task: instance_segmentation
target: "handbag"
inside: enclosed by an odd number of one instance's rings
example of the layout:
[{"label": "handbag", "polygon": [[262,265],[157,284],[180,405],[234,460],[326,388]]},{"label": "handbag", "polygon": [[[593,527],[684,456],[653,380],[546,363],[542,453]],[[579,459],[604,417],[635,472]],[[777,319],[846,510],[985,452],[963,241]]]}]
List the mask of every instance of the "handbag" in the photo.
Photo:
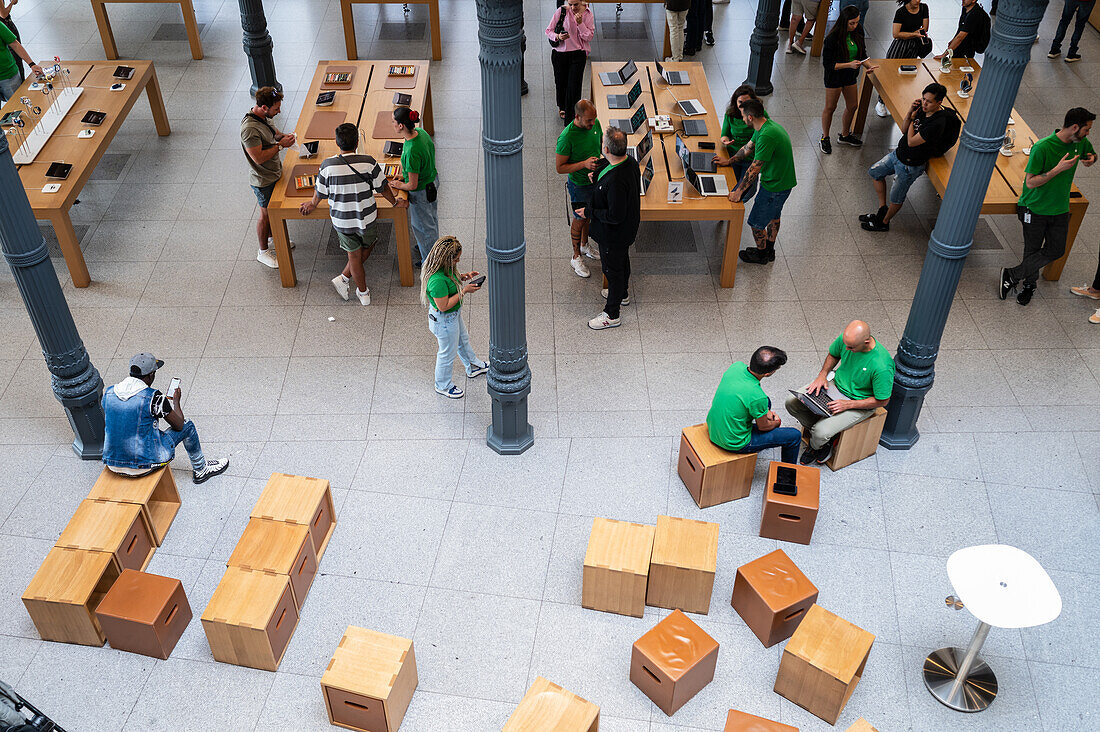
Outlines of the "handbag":
[{"label": "handbag", "polygon": [[[561,6],[559,14],[559,18],[554,30],[556,34],[561,34],[564,30],[564,21],[566,9],[565,6]],[[553,49],[558,47],[564,42],[560,39],[556,38],[554,39],[548,39],[549,44]]]},{"label": "handbag", "polygon": [[437,200],[438,189],[434,180],[425,186],[425,195],[427,202],[431,203]]}]

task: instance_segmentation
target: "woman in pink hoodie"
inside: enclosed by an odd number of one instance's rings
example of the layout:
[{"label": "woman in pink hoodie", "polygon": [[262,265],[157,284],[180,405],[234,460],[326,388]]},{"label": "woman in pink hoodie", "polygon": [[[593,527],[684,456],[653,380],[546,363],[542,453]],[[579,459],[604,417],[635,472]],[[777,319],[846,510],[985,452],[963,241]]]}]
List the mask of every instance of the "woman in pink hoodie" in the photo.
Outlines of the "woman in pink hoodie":
[{"label": "woman in pink hoodie", "polygon": [[552,64],[554,71],[557,103],[563,124],[568,124],[574,116],[574,106],[581,97],[583,77],[591,42],[595,32],[594,15],[584,0],[567,0],[564,4],[555,10],[545,32],[552,48]]}]

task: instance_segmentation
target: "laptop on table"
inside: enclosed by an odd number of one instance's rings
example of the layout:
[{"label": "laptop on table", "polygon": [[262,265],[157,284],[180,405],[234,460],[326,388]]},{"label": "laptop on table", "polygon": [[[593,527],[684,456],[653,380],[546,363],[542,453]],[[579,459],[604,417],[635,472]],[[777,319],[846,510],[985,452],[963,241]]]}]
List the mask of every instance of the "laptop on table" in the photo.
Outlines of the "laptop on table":
[{"label": "laptop on table", "polygon": [[628,146],[627,153],[630,157],[634,158],[636,162],[641,162],[648,154],[652,150],[653,144],[653,138],[652,131],[647,130],[646,135],[638,142],[636,146]]},{"label": "laptop on table", "polygon": [[655,172],[652,157],[647,162],[645,166],[641,171],[640,194],[643,198],[645,196],[649,187],[652,182]]},{"label": "laptop on table", "polygon": [[716,173],[717,169],[713,159],[715,153],[708,151],[691,151],[678,133],[675,136],[676,151],[677,156],[686,161],[685,166],[690,167],[697,172],[708,173]]},{"label": "laptop on table", "polygon": [[642,104],[630,119],[613,119],[609,121],[609,125],[617,128],[628,134],[632,134],[640,130],[647,120],[647,116],[644,104]]},{"label": "laptop on table", "polygon": [[615,71],[607,72],[600,72],[599,77],[604,86],[616,86],[624,84],[636,73],[637,68],[633,60],[630,60],[619,69]]},{"label": "laptop on table", "polygon": [[705,115],[707,111],[698,99],[691,99],[689,100],[677,100],[677,104],[683,115],[688,117],[692,116]]},{"label": "laptop on table", "polygon": [[658,59],[655,63],[657,71],[666,82],[671,85],[686,85],[690,83],[689,75],[686,72],[669,70],[665,69]]},{"label": "laptop on table", "polygon": [[683,130],[685,136],[696,136],[707,137],[708,131],[705,121],[700,119],[682,119],[681,122]]},{"label": "laptop on table", "polygon": [[686,179],[702,196],[728,196],[729,192],[727,182],[724,175],[705,174],[699,175],[691,164],[691,153],[677,135],[677,153],[683,165]]},{"label": "laptop on table", "polygon": [[627,94],[612,94],[607,96],[607,101],[609,109],[627,109],[632,108],[634,104],[642,93],[642,87],[639,79]]}]

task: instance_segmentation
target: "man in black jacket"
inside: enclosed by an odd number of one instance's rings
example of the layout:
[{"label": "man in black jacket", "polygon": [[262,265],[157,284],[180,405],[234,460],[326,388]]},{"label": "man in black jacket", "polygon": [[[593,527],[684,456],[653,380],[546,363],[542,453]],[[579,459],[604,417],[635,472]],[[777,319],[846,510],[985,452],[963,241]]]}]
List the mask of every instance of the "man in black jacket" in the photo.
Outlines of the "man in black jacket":
[{"label": "man in black jacket", "polygon": [[578,209],[577,213],[591,221],[588,235],[598,243],[603,273],[608,284],[604,311],[588,322],[589,327],[596,330],[620,326],[620,305],[629,302],[627,295],[630,269],[629,248],[634,242],[640,222],[640,171],[637,162],[627,155],[627,137],[623,131],[609,126],[605,132],[602,150],[606,164],[591,175],[595,184],[591,199],[585,209]]}]

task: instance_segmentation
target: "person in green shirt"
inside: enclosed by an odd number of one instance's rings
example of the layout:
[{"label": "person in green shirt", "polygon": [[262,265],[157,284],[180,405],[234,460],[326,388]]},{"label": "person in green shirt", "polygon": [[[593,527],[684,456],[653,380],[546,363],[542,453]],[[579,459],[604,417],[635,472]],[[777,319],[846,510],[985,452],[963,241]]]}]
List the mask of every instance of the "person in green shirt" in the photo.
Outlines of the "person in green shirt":
[{"label": "person in green shirt", "polygon": [[842,333],[831,344],[819,374],[800,392],[812,394],[826,393],[830,400],[827,405],[831,416],[825,417],[814,411],[793,394],[786,401],[786,410],[805,427],[809,434],[809,445],[802,458],[802,464],[825,463],[832,452],[834,438],[841,432],[871,417],[877,408],[886,406],[892,393],[895,365],[890,353],[872,336],[869,325],[863,321],[855,320],[848,324]]},{"label": "person in green shirt", "polygon": [[1097,115],[1079,106],[1066,112],[1063,127],[1032,145],[1025,171],[1024,185],[1017,206],[1017,213],[1023,227],[1024,249],[1022,261],[1013,268],[1002,268],[999,286],[999,296],[1002,301],[1022,280],[1023,286],[1015,298],[1020,305],[1028,305],[1035,291],[1039,270],[1064,255],[1069,229],[1069,198],[1078,161],[1087,167],[1096,163],[1097,155],[1087,137]]},{"label": "person in green shirt", "polygon": [[573,247],[571,265],[578,277],[587,278],[591,275],[581,254],[593,260],[599,260],[598,251],[588,242],[589,220],[576,214],[576,210],[584,208],[590,203],[594,184],[588,177],[589,172],[596,170],[601,154],[602,136],[595,106],[587,100],[581,98],[574,107],[575,117],[564,129],[557,139],[555,154],[556,171],[560,174],[567,174],[566,185],[573,217],[571,221],[570,233]]},{"label": "person in green shirt", "polygon": [[770,408],[770,400],[762,389],[761,380],[772,375],[787,361],[786,353],[780,349],[763,345],[754,352],[748,365],[740,361],[734,363],[724,373],[715,394],[706,421],[709,439],[718,447],[735,453],[755,453],[767,448],[780,447],[782,462],[796,463],[801,443],[801,433],[798,429],[781,427],[781,420]]},{"label": "person in green shirt", "polygon": [[6,24],[0,23],[0,54],[0,105],[14,97],[22,81],[20,70],[16,57],[20,58],[26,62],[35,74],[42,74],[42,68],[32,60],[29,54],[18,40],[12,29]]},{"label": "person in green shirt", "polygon": [[[715,165],[732,165],[737,181],[743,178],[752,161],[747,159],[732,163],[731,157],[751,141],[755,129],[744,120],[740,107],[741,103],[750,99],[759,100],[753,87],[744,83],[734,91],[724,115],[721,131],[721,140],[724,150],[717,152],[714,158]],[[754,196],[757,189],[758,181],[754,179],[741,197],[743,203]],[[766,110],[763,117],[768,118]]]},{"label": "person in green shirt", "polygon": [[402,180],[389,179],[390,188],[407,191],[408,200],[409,226],[413,233],[417,249],[414,253],[414,264],[419,267],[439,237],[438,227],[437,198],[438,189],[434,142],[423,128],[417,130],[416,125],[422,122],[419,112],[402,106],[394,109],[393,114],[394,128],[404,141],[400,160]]},{"label": "person in green shirt", "polygon": [[428,306],[429,329],[439,342],[435,372],[435,388],[437,393],[452,399],[462,398],[465,392],[453,383],[452,378],[455,355],[462,360],[468,379],[487,373],[489,366],[477,358],[470,344],[468,333],[461,314],[462,301],[465,295],[479,291],[482,283],[472,281],[480,274],[476,271],[459,273],[457,266],[462,254],[462,245],[456,237],[444,236],[437,241],[424,258],[421,274],[421,304]]}]

